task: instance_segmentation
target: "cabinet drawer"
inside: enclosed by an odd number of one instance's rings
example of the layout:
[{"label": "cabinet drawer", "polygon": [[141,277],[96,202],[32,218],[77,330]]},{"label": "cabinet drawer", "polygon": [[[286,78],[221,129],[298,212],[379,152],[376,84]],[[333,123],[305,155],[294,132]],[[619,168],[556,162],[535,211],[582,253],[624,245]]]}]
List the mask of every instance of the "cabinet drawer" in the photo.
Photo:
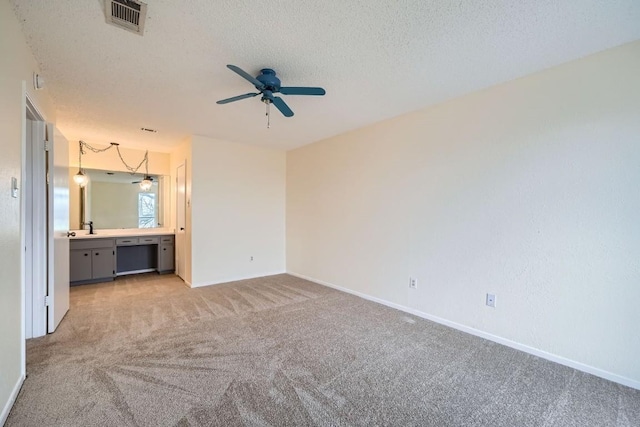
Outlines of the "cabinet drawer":
[{"label": "cabinet drawer", "polygon": [[142,245],[153,244],[158,244],[159,242],[159,237],[157,236],[153,236],[149,237],[139,237],[138,240],[138,244]]},{"label": "cabinet drawer", "polygon": [[116,238],[116,246],[128,246],[137,245],[138,243],[138,237],[128,237],[126,238]]},{"label": "cabinet drawer", "polygon": [[74,240],[70,240],[70,249],[73,250],[94,249],[99,248],[113,248],[114,244],[114,239],[110,238],[108,239],[94,239]]},{"label": "cabinet drawer", "polygon": [[166,244],[173,244],[174,242],[174,236],[162,236],[160,237],[161,243]]}]

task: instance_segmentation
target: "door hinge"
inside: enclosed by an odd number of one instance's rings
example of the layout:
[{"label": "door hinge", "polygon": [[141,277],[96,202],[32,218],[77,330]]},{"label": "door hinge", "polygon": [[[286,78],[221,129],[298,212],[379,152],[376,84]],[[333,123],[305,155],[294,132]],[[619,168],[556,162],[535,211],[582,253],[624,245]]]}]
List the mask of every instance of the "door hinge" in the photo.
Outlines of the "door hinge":
[{"label": "door hinge", "polygon": [[45,296],[44,300],[44,304],[46,308],[47,307],[51,305],[51,297],[49,296]]},{"label": "door hinge", "polygon": [[45,140],[44,143],[44,149],[45,151],[49,151],[49,142]]}]

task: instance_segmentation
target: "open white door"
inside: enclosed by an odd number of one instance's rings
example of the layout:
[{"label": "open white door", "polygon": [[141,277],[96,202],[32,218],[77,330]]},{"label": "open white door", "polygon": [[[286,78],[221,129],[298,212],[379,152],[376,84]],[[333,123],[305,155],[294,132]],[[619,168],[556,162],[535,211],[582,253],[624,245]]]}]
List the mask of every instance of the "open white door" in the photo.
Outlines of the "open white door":
[{"label": "open white door", "polygon": [[52,124],[46,124],[46,137],[49,149],[48,156],[48,240],[48,292],[47,296],[48,308],[48,315],[47,328],[49,333],[54,332],[69,308],[69,239],[68,235],[69,227],[69,149],[67,140]]},{"label": "open white door", "polygon": [[175,233],[176,243],[176,274],[184,280],[186,280],[186,255],[185,251],[186,241],[185,237],[186,221],[186,163],[177,167],[176,174],[176,228]]}]

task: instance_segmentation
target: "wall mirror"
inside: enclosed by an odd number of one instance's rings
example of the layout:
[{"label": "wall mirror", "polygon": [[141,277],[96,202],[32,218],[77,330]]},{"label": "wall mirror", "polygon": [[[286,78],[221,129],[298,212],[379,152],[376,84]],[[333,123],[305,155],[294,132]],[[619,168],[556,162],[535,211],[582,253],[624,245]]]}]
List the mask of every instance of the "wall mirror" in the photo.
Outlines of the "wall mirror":
[{"label": "wall mirror", "polygon": [[90,169],[84,169],[84,173],[88,176],[89,180],[88,184],[82,188],[70,181],[78,197],[71,197],[72,201],[76,198],[77,208],[71,205],[70,216],[71,228],[83,229],[82,223],[93,222],[94,229],[125,229],[167,227],[169,218],[168,210],[170,203],[170,188],[168,176],[159,175],[150,175],[152,182],[151,189],[144,191],[140,186],[143,177],[140,173],[135,175],[125,172]]}]

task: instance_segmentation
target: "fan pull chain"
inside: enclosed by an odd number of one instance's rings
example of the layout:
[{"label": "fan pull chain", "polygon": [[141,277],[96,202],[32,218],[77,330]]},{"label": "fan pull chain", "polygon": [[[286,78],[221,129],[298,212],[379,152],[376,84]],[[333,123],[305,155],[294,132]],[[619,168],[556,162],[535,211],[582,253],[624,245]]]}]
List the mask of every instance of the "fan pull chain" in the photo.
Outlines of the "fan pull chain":
[{"label": "fan pull chain", "polygon": [[270,102],[266,102],[266,107],[267,125],[267,129],[271,128],[270,127]]}]

